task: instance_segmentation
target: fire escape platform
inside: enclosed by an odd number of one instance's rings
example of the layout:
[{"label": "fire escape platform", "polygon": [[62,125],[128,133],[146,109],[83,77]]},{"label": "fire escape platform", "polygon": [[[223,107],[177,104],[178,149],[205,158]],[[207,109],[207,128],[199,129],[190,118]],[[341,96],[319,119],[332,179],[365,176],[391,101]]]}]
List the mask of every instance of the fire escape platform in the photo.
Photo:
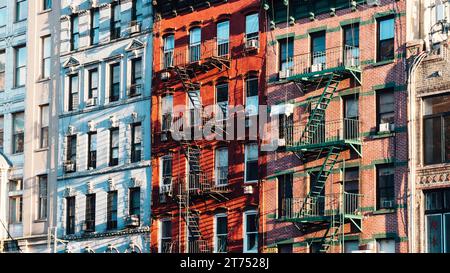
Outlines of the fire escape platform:
[{"label": "fire escape platform", "polygon": [[286,147],[286,151],[300,151],[305,152],[310,151],[314,151],[325,148],[329,148],[330,146],[339,147],[347,147],[351,145],[362,145],[362,141],[360,140],[348,139],[344,139],[340,140],[331,140],[318,143],[310,144],[299,144],[287,145]]},{"label": "fire escape platform", "polygon": [[351,219],[356,220],[363,220],[363,215],[345,214],[341,215],[337,212],[335,212],[331,215],[313,216],[308,216],[290,217],[286,217],[280,218],[280,220],[285,222],[306,223],[312,224],[317,223],[328,223],[332,221],[335,218],[342,216],[344,219],[349,220]]},{"label": "fire escape platform", "polygon": [[334,67],[318,71],[295,74],[287,78],[288,81],[296,81],[300,82],[313,83],[317,82],[322,81],[323,77],[331,76],[334,75],[338,75],[342,79],[353,77],[360,81],[361,70],[360,67],[353,67],[347,66],[341,65],[343,66]]}]

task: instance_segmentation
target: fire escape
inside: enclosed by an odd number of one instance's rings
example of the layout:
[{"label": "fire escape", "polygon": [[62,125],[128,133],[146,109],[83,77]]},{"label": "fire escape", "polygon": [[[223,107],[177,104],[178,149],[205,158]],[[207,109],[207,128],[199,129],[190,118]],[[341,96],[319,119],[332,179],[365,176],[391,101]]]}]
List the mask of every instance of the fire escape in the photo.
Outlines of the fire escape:
[{"label": "fire escape", "polygon": [[285,200],[286,210],[282,220],[301,224],[307,227],[320,225],[326,227],[325,231],[318,242],[320,246],[320,252],[328,252],[333,245],[337,245],[340,233],[344,233],[344,224],[350,222],[360,230],[362,217],[360,208],[361,202],[361,195],[348,193],[342,190],[338,193],[325,194],[325,185],[332,172],[336,169],[341,152],[347,149],[353,149],[360,157],[361,138],[359,130],[359,120],[346,118],[331,121],[325,118],[325,114],[331,101],[336,94],[341,80],[350,79],[361,84],[361,72],[359,56],[359,48],[346,47],[330,48],[323,51],[294,56],[291,66],[288,71],[282,71],[281,75],[288,81],[294,81],[301,89],[320,91],[320,95],[310,104],[309,115],[306,122],[289,125],[286,129],[286,150],[292,152],[304,162],[322,160],[317,172],[311,178],[311,185],[306,196],[299,198],[290,198]]}]

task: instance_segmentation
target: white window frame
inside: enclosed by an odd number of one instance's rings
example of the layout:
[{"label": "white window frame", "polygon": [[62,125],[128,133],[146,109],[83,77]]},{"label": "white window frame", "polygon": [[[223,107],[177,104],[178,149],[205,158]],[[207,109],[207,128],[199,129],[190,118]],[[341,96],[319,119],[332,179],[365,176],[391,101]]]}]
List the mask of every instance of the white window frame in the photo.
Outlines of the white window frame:
[{"label": "white window frame", "polygon": [[[225,235],[223,234],[217,234],[217,218],[221,218],[223,217],[227,218],[227,232],[228,230],[228,217],[227,213],[217,213],[219,214],[215,214],[214,217],[213,229],[214,238],[213,243],[214,241],[214,253],[219,253],[218,250],[218,236],[221,235]],[[227,234],[227,239],[228,237],[228,232]]]},{"label": "white window frame", "polygon": [[[170,155],[167,155],[160,157],[160,163],[159,161],[160,167],[159,173],[160,181],[159,185],[160,189],[161,189],[164,184],[163,181],[164,181],[163,172],[164,164],[164,160],[169,159],[171,159],[172,163],[172,169],[170,173],[173,175],[173,159]],[[170,185],[172,185],[172,181],[173,183],[172,179]]]},{"label": "white window frame", "polygon": [[[396,244],[395,239],[391,238],[378,238],[380,239],[375,239],[377,253],[396,253],[395,246]],[[386,241],[393,242],[394,248],[394,252],[382,252],[380,251],[379,242],[381,241]]]},{"label": "white window frame", "polygon": [[164,239],[168,239],[172,240],[173,237],[164,237],[163,239],[163,222],[172,222],[172,219],[170,218],[163,218],[159,220],[159,226],[158,243],[158,253],[163,253],[162,250],[162,240]]},{"label": "white window frame", "polygon": [[228,175],[229,165],[229,152],[228,147],[220,147],[215,150],[215,158],[214,156],[215,166],[214,170],[215,174],[215,185],[218,186],[224,186],[228,185],[228,177],[227,179],[227,183],[225,184],[220,184],[219,181],[219,168],[222,167],[226,167],[224,166],[219,166],[220,162],[219,153],[223,151],[226,151],[227,157],[226,168],[227,166],[227,173]]},{"label": "white window frame", "polygon": [[[245,211],[243,215],[243,253],[258,253],[258,246],[259,248],[258,240],[258,236],[259,230],[258,230],[255,232],[249,233],[248,234],[246,230],[247,226],[247,216],[250,215],[256,215],[256,219],[258,219],[258,212],[255,210],[247,210],[249,211]],[[248,239],[247,235],[250,234],[254,234],[256,233],[256,249],[251,250],[247,250]],[[258,229],[258,227],[260,225],[256,225]]]},{"label": "white window frame", "polygon": [[258,161],[259,155],[259,148],[257,143],[249,143],[245,145],[244,146],[244,155],[245,159],[244,164],[244,183],[256,183],[259,181],[257,180],[251,180],[247,181],[247,166],[248,156],[247,147],[251,146],[252,145],[256,146],[257,152],[256,162],[257,160],[259,165],[259,159]]},{"label": "white window frame", "polygon": [[[170,114],[172,119],[173,119],[173,95],[166,95],[161,98],[161,130],[163,131],[167,131],[171,129],[169,128],[164,128],[164,116],[168,114]],[[172,120],[170,122],[170,125],[172,125]]]}]

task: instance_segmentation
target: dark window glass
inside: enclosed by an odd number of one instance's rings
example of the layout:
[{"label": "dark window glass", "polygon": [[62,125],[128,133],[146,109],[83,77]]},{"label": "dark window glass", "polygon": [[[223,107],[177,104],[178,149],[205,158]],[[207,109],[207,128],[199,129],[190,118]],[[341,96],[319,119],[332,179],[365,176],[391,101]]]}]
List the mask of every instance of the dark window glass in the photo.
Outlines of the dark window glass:
[{"label": "dark window glass", "polygon": [[278,177],[278,217],[281,217],[286,216],[289,209],[286,205],[291,203],[289,199],[293,199],[293,175],[291,174],[285,174],[287,175],[282,175]]},{"label": "dark window glass", "polygon": [[95,231],[95,215],[96,199],[96,195],[94,194],[90,194],[86,195],[86,209],[85,213],[86,213],[85,219],[86,223],[86,231],[92,232]]},{"label": "dark window glass", "polygon": [[89,70],[89,72],[88,93],[88,97],[89,99],[98,97],[98,79],[99,81],[98,69],[96,68]]},{"label": "dark window glass", "polygon": [[113,128],[111,129],[110,130],[110,166],[114,166],[118,165],[119,161],[119,128]]},{"label": "dark window glass", "polygon": [[141,161],[142,145],[141,141],[142,139],[142,128],[141,123],[137,123],[132,125],[132,130],[131,157],[131,162],[136,162]]},{"label": "dark window glass", "polygon": [[88,135],[88,169],[94,169],[96,168],[97,150],[97,133],[95,132],[90,132]]},{"label": "dark window glass", "polygon": [[132,60],[131,69],[132,67],[131,76],[131,85],[129,93],[130,96],[133,96],[141,94],[142,89],[143,85],[142,70],[142,62],[141,58],[136,58]]},{"label": "dark window glass", "polygon": [[280,64],[279,69],[280,71],[287,70],[292,68],[294,64],[293,60],[294,54],[294,39],[292,38],[288,38],[286,39],[282,39],[278,41],[279,45],[280,57],[279,55],[280,61],[279,59]]},{"label": "dark window glass", "polygon": [[66,234],[74,234],[75,232],[75,197],[73,196],[71,197],[67,197],[66,200]]},{"label": "dark window glass", "polygon": [[116,229],[117,227],[117,191],[109,191],[107,195],[107,229]]},{"label": "dark window glass", "polygon": [[318,32],[316,33],[312,33],[311,36],[311,56],[312,64],[315,65],[323,65],[323,67],[326,63],[326,39],[325,32]]},{"label": "dark window glass", "polygon": [[378,20],[378,33],[377,56],[377,61],[381,61],[390,60],[394,59],[394,44],[395,28],[395,24],[394,18],[384,18]]},{"label": "dark window glass", "polygon": [[389,165],[385,165],[377,167],[377,209],[384,209],[393,208],[395,205],[395,187],[394,178],[395,170],[393,166]]},{"label": "dark window glass", "polygon": [[395,99],[393,90],[389,89],[385,90],[383,90],[377,91],[377,114],[378,124],[383,124],[385,123],[394,124],[395,118]]},{"label": "dark window glass", "polygon": [[90,38],[90,43],[91,45],[95,45],[99,43],[99,32],[100,20],[100,16],[99,9],[96,8],[91,10],[91,19]]},{"label": "dark window glass", "polygon": [[110,66],[110,99],[109,97],[110,102],[118,101],[120,96],[120,63],[115,63]]},{"label": "dark window glass", "polygon": [[74,74],[69,76],[69,87],[68,110],[71,111],[76,110],[78,109],[79,101],[79,81],[78,74]]},{"label": "dark window glass", "polygon": [[79,28],[79,19],[78,15],[72,15],[71,20],[71,44],[70,42],[71,48],[69,49],[73,50],[77,50],[79,47],[79,41],[80,37]]},{"label": "dark window glass", "polygon": [[138,187],[134,187],[136,188],[130,188],[129,191],[129,214],[132,215],[137,215],[139,218],[140,214],[140,188]]},{"label": "dark window glass", "polygon": [[121,32],[121,15],[120,4],[114,3],[113,3],[111,7],[111,31],[110,36],[111,34],[111,40],[113,40],[119,38],[120,38]]}]

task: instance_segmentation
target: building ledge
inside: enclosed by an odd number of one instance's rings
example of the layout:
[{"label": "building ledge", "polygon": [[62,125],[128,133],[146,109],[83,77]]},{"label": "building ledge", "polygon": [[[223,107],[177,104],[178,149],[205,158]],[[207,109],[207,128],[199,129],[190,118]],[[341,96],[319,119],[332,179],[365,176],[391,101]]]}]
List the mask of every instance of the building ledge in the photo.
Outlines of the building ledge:
[{"label": "building ledge", "polygon": [[68,235],[62,236],[63,241],[64,240],[73,241],[84,240],[88,240],[94,238],[104,238],[117,236],[130,235],[135,234],[150,233],[150,226],[145,226],[141,227],[132,229],[126,229],[118,231],[109,231],[99,232],[87,233],[75,235]]}]

